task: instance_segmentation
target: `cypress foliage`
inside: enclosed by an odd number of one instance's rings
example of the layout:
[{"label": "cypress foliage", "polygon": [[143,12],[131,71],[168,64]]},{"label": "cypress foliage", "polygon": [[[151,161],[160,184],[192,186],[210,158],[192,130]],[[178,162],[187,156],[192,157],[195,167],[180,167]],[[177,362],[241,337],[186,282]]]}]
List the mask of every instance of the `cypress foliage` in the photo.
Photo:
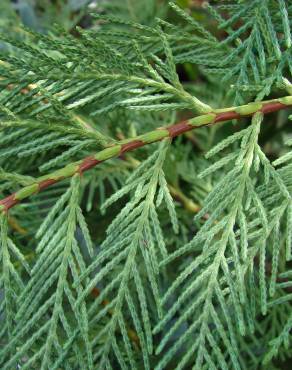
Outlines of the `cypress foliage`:
[{"label": "cypress foliage", "polygon": [[291,50],[292,2],[281,0],[171,2],[154,0],[57,2],[17,8],[6,0],[0,3],[0,361],[1,369],[199,369],[281,369],[291,356],[292,305],[292,165],[291,161],[292,55]]}]

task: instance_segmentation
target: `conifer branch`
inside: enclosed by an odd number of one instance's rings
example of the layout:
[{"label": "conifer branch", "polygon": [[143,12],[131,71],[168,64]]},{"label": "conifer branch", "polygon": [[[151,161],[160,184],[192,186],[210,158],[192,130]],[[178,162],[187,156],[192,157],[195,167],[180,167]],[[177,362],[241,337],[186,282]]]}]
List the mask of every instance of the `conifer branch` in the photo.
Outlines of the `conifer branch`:
[{"label": "conifer branch", "polygon": [[125,153],[155,142],[168,138],[173,138],[191,130],[208,125],[212,125],[217,123],[253,115],[258,112],[266,114],[288,108],[292,106],[292,96],[287,96],[282,98],[259,102],[253,102],[248,104],[230,108],[216,109],[209,113],[204,114],[178,123],[171,126],[159,128],[134,138],[122,141],[82,160],[70,164],[50,174],[41,177],[31,184],[24,187],[18,191],[5,198],[0,201],[0,211],[5,212],[21,201],[57,183],[62,180],[69,178],[77,174],[81,174],[86,171],[107,160],[121,155]]},{"label": "conifer branch", "polygon": [[[282,0],[265,0],[205,2],[200,10],[185,4],[181,7],[169,1],[141,0],[122,2],[118,0],[82,1],[82,15],[76,4],[51,5],[41,10],[34,4],[28,4],[38,26],[28,27],[21,26],[22,10],[14,18],[16,4],[1,0],[0,6],[0,367],[4,370],[13,368],[50,370],[65,369],[195,369],[217,370],[273,367],[291,356],[288,346],[291,332],[292,246],[292,142],[288,120],[292,120],[292,85],[290,81],[292,64],[292,3]],[[82,22],[73,29],[72,10]],[[66,29],[51,26],[59,22]],[[203,125],[211,127],[192,132]]]},{"label": "conifer branch", "polygon": [[[174,199],[180,203],[186,210],[192,213],[198,213],[201,209],[200,205],[193,202],[193,200],[187,197],[182,191],[179,186],[175,186],[168,183],[168,188],[173,198]],[[125,159],[133,165],[133,168],[137,168],[142,163],[138,160],[133,158],[134,157],[127,156]]]}]

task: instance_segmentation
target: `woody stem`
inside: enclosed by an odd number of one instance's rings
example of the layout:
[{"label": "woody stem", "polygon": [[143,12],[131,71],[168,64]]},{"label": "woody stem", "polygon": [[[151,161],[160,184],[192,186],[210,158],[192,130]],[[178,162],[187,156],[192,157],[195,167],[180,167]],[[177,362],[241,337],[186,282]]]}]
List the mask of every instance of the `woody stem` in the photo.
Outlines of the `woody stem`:
[{"label": "woody stem", "polygon": [[36,181],[5,198],[0,201],[0,212],[6,212],[12,207],[21,201],[64,179],[69,178],[79,173],[80,174],[111,158],[118,157],[125,153],[155,142],[168,138],[172,138],[199,127],[216,124],[220,122],[231,120],[254,115],[257,111],[266,114],[292,107],[292,96],[287,96],[283,98],[266,101],[250,103],[246,105],[235,107],[213,110],[212,112],[200,115],[188,120],[182,121],[174,125],[157,129],[136,137],[132,139],[124,140],[101,151],[76,162],[70,164],[48,175],[40,177]]}]

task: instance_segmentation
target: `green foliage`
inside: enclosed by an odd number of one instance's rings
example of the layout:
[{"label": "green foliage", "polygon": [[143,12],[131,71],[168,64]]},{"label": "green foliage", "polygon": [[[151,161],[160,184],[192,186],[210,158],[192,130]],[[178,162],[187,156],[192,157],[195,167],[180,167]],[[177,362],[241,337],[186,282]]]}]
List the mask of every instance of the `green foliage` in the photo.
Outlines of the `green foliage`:
[{"label": "green foliage", "polygon": [[[0,321],[0,369],[237,369],[285,368],[291,356],[292,306],[292,206],[291,117],[284,108],[291,107],[292,46],[291,42],[292,2],[282,0],[266,0],[171,3],[156,0],[77,2],[69,1],[20,1],[17,7],[4,0],[0,5]],[[224,115],[228,122],[218,125]]]}]

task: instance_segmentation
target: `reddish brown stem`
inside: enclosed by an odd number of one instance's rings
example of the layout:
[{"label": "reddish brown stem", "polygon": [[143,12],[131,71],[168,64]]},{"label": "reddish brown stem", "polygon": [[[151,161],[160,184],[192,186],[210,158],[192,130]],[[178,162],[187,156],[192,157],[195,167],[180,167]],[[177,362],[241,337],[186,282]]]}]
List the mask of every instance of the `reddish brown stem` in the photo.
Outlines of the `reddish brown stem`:
[{"label": "reddish brown stem", "polygon": [[256,103],[252,103],[238,107],[216,110],[191,119],[183,121],[168,127],[160,128],[137,137],[114,145],[105,149],[94,155],[89,156],[80,161],[71,164],[47,176],[42,177],[38,179],[33,183],[5,198],[0,201],[0,212],[6,212],[12,207],[22,200],[45,189],[50,186],[62,180],[84,172],[107,160],[124,154],[125,153],[155,142],[168,138],[173,138],[184,133],[202,126],[216,124],[220,122],[234,119],[238,119],[242,117],[251,116],[257,112],[261,112],[265,114],[278,111],[292,106],[292,96],[288,97]]}]

